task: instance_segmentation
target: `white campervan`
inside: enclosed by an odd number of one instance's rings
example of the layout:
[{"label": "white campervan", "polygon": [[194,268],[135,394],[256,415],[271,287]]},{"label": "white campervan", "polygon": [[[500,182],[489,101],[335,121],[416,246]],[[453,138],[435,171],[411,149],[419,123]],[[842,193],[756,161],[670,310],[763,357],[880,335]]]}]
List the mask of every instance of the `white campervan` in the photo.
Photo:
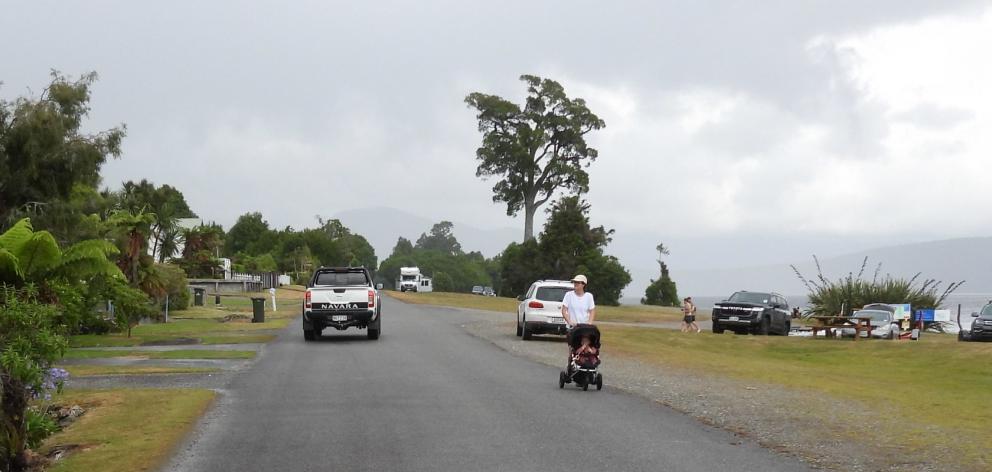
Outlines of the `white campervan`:
[{"label": "white campervan", "polygon": [[400,267],[400,276],[397,280],[396,285],[396,289],[402,292],[410,291],[417,292],[433,292],[432,279],[422,275],[418,267]]}]

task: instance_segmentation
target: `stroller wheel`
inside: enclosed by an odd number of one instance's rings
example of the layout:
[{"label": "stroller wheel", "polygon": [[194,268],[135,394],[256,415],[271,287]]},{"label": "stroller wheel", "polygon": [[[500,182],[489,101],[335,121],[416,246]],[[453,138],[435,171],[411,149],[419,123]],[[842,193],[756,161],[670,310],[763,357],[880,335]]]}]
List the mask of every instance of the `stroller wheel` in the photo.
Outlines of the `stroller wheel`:
[{"label": "stroller wheel", "polygon": [[586,382],[582,384],[582,387],[583,391],[587,391],[589,387],[589,383],[587,382]]},{"label": "stroller wheel", "polygon": [[603,379],[601,374],[597,374],[596,382],[596,386],[597,390],[602,390],[603,384]]},{"label": "stroller wheel", "polygon": [[559,379],[559,388],[561,389],[564,387],[566,378],[566,373],[564,372],[560,372]]}]

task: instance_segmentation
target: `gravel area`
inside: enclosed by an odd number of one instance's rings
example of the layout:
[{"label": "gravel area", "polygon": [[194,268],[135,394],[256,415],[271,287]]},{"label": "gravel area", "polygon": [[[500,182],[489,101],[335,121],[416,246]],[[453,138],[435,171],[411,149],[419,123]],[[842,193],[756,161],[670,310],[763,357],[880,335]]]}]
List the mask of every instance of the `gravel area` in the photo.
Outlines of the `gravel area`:
[{"label": "gravel area", "polygon": [[[604,345],[601,371],[608,387],[626,390],[664,404],[706,423],[757,441],[762,445],[780,453],[796,457],[817,468],[847,471],[923,471],[980,470],[981,465],[963,467],[955,461],[951,452],[930,449],[913,451],[886,441],[878,432],[906,426],[892,424],[898,412],[881,410],[855,401],[832,398],[818,392],[810,392],[773,385],[702,374],[670,366],[650,365],[626,358],[610,357],[608,345]],[[466,330],[512,353],[551,365],[563,366],[567,350],[562,338],[551,337],[525,342],[514,336],[514,322],[504,314],[491,313],[488,317],[464,324]],[[951,434],[955,432],[919,429],[922,434]]]}]

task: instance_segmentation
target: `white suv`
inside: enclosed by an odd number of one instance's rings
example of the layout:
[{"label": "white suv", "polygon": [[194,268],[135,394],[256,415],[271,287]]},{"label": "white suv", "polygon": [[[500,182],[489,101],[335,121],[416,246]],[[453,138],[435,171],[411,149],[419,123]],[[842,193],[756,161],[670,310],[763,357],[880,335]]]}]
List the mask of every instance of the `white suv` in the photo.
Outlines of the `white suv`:
[{"label": "white suv", "polygon": [[532,284],[525,295],[518,297],[519,303],[517,311],[517,317],[516,334],[525,340],[529,340],[532,334],[566,334],[567,327],[561,313],[562,301],[566,293],[573,290],[573,284],[567,281],[549,280],[541,280]]}]

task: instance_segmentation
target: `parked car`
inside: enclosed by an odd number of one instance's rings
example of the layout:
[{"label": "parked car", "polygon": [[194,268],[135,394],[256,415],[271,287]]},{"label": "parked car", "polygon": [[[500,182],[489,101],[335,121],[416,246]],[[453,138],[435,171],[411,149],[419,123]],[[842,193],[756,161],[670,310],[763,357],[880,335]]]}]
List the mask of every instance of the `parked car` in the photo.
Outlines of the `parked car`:
[{"label": "parked car", "polygon": [[[862,332],[862,336],[866,337],[890,339],[898,339],[901,330],[899,324],[899,320],[894,319],[894,311],[873,308],[871,309],[864,309],[856,311],[852,316],[857,317],[870,318],[871,331],[866,332]],[[837,335],[843,337],[854,337],[856,334],[856,330],[852,328],[837,329]]]},{"label": "parked car", "polygon": [[338,330],[344,330],[351,327],[367,330],[367,339],[374,340],[379,338],[381,331],[381,306],[379,292],[381,285],[373,286],[372,278],[368,270],[363,267],[321,267],[316,270],[308,283],[304,298],[302,323],[305,341],[313,341],[320,337],[322,330],[329,327]]},{"label": "parked car", "polygon": [[567,281],[547,280],[542,280],[533,283],[524,295],[518,297],[519,303],[517,313],[516,334],[525,340],[529,340],[532,334],[553,334],[562,335],[566,334],[567,328],[561,312],[562,302],[565,294],[573,289],[573,284]]},{"label": "parked car", "polygon": [[484,287],[482,286],[473,286],[471,293],[475,295],[483,295],[484,291]]},{"label": "parked car", "polygon": [[759,335],[775,334],[787,335],[791,329],[791,314],[788,303],[784,297],[776,293],[768,292],[759,292],[739,291],[730,296],[727,300],[715,304],[712,310],[712,332],[720,335],[727,329],[739,334],[749,333]]},{"label": "parked car", "polygon": [[486,296],[491,296],[495,298],[496,294],[493,288],[488,286],[483,288],[483,295]]},{"label": "parked car", "polygon": [[977,341],[992,340],[992,303],[986,305],[978,312],[972,313],[973,320],[970,332],[967,336],[959,334],[959,339],[964,340]]}]

